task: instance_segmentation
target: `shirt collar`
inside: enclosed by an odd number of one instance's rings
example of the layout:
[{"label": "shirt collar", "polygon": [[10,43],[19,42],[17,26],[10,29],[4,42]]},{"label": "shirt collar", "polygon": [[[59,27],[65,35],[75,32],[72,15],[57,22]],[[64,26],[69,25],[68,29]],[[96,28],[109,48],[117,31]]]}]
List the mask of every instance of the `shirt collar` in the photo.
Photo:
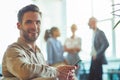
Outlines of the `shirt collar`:
[{"label": "shirt collar", "polygon": [[[18,41],[18,45],[19,43],[24,49],[30,51],[28,50],[33,51],[31,47],[21,38],[18,38],[17,43]],[[39,51],[40,53],[40,49],[36,46],[36,52],[38,52]]]}]

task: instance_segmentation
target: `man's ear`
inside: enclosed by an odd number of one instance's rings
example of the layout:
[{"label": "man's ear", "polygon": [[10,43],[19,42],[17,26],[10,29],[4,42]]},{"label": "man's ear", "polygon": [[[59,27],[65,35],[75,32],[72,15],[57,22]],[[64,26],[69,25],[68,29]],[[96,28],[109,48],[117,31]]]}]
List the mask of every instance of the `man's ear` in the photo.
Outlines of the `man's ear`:
[{"label": "man's ear", "polygon": [[20,31],[21,28],[21,25],[18,21],[17,26],[17,27]]}]

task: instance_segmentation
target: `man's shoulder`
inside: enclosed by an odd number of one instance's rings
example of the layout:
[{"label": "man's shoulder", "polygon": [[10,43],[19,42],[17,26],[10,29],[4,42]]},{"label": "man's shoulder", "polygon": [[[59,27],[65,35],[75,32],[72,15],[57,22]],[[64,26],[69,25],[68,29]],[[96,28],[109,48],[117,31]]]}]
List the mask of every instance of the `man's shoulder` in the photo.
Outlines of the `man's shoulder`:
[{"label": "man's shoulder", "polygon": [[15,42],[13,43],[9,45],[8,44],[8,48],[16,47],[20,47],[19,46],[17,42]]},{"label": "man's shoulder", "polygon": [[6,48],[5,54],[8,58],[9,57],[17,56],[22,49],[23,48],[21,48],[15,43],[11,43],[13,44],[8,45],[7,50]]},{"label": "man's shoulder", "polygon": [[13,43],[9,45],[8,44],[7,52],[10,51],[10,52],[16,50],[14,51],[19,50],[23,50],[24,49],[21,45],[16,42]]},{"label": "man's shoulder", "polygon": [[100,35],[103,35],[104,33],[104,31],[100,29],[97,29],[96,33]]},{"label": "man's shoulder", "polygon": [[103,32],[103,30],[102,30],[98,28],[97,27],[97,32]]}]

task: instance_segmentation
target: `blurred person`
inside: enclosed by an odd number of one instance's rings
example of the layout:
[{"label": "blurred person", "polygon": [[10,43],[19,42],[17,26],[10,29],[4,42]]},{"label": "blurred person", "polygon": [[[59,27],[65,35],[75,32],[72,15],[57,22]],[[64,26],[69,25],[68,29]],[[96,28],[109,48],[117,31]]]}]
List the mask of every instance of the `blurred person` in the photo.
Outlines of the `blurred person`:
[{"label": "blurred person", "polygon": [[[80,60],[79,53],[81,50],[81,38],[75,35],[77,34],[75,34],[77,30],[77,25],[75,24],[74,23],[71,27],[72,36],[71,37],[66,39],[64,45],[65,51],[68,53],[66,57],[66,60],[69,65],[76,65],[78,64],[75,64],[76,62]],[[78,78],[79,80],[79,72],[80,66],[76,71],[76,75]],[[79,66],[80,65],[78,65],[78,66]]]},{"label": "blurred person", "polygon": [[91,30],[92,29],[93,29],[93,33],[92,44],[91,57],[92,55],[90,70],[89,76],[89,80],[102,80],[103,69],[102,66],[103,64],[107,64],[107,61],[105,56],[105,52],[109,45],[108,41],[103,31],[98,28],[97,27],[97,19],[93,17],[92,16],[89,20],[88,24]]},{"label": "blurred person", "polygon": [[66,60],[65,60],[63,55],[64,51],[64,47],[63,46],[59,40],[56,38],[60,37],[60,29],[59,31],[58,27],[53,27],[47,32],[46,33],[48,34],[45,34],[46,38],[45,39],[47,42],[47,46],[46,44],[47,50],[47,60],[48,64],[54,66],[65,65],[66,64]]},{"label": "blurred person", "polygon": [[31,5],[28,5],[19,10],[18,15],[18,20],[17,27],[20,32],[20,36],[17,41],[10,45],[8,47],[3,57],[2,64],[2,71],[3,79],[1,80],[74,80],[73,77],[74,71],[76,67],[74,66],[70,66],[68,65],[56,67],[52,67],[46,64],[46,62],[44,59],[43,55],[40,50],[38,46],[36,44],[36,40],[38,39],[40,32],[41,24],[42,14],[37,6],[33,4],[29,4]]},{"label": "blurred person", "polygon": [[47,43],[48,38],[52,37],[51,36],[50,30],[48,29],[46,29],[45,31],[44,38],[44,39]]}]

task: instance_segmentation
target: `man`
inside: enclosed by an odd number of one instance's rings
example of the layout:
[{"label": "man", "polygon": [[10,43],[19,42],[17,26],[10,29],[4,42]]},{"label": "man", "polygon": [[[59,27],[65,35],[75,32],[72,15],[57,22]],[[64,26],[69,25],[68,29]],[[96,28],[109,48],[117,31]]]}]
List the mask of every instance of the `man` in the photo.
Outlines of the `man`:
[{"label": "man", "polygon": [[73,70],[77,67],[73,66],[61,66],[54,68],[56,67],[51,67],[47,65],[39,48],[37,47],[36,42],[37,39],[40,33],[41,24],[41,20],[42,14],[39,10],[39,8],[35,5],[31,4],[22,8],[18,13],[18,20],[17,27],[20,31],[20,37],[19,37],[17,42],[14,43],[9,46],[8,47],[4,55],[2,65],[3,80],[57,80],[55,79],[64,80],[73,80]]},{"label": "man", "polygon": [[104,32],[97,28],[97,22],[96,18],[93,17],[89,19],[89,23],[88,24],[91,29],[93,29],[94,33],[93,31],[94,35],[93,33],[93,43],[91,55],[92,57],[90,69],[89,80],[102,80],[102,72],[103,74],[102,64],[107,64],[107,61],[105,57],[105,50],[108,48],[109,44],[107,39],[104,33]]}]

